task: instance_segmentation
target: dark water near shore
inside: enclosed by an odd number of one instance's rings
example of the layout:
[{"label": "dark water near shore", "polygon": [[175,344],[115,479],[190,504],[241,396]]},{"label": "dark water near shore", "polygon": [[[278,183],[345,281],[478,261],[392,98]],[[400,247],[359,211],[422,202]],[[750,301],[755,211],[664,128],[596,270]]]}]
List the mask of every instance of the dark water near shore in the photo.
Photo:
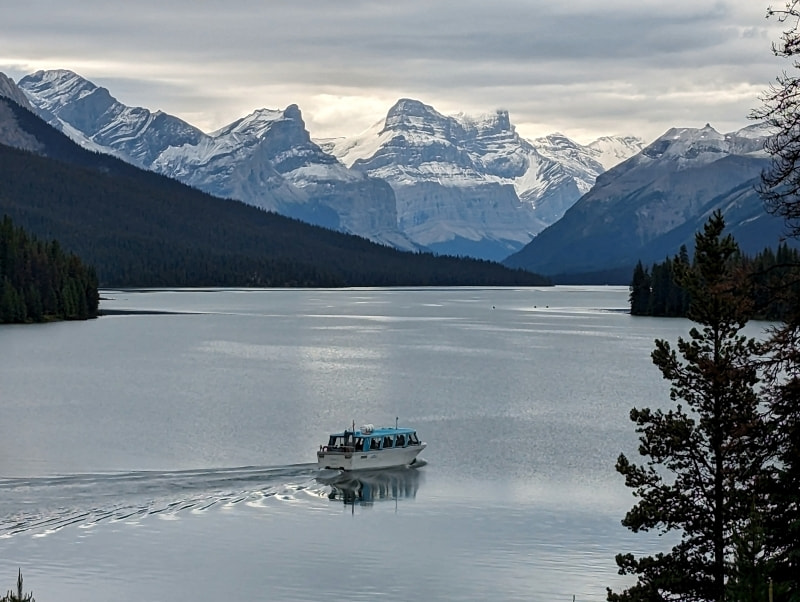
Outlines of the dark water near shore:
[{"label": "dark water near shore", "polygon": [[[101,307],[111,313],[92,322],[0,327],[0,592],[12,588],[18,566],[38,602],[98,599],[131,600],[316,600],[322,598],[376,600],[604,600],[606,586],[621,585],[613,560],[615,553],[646,550],[658,544],[627,533],[618,523],[633,501],[613,467],[620,450],[635,456],[636,436],[627,417],[631,406],[666,405],[668,388],[649,359],[654,337],[674,340],[688,331],[688,321],[633,318],[627,314],[626,287],[558,287],[538,289],[432,289],[105,291]],[[333,481],[316,471],[313,454],[328,432],[355,423],[394,424],[395,418],[417,429],[427,443],[425,467]]]}]

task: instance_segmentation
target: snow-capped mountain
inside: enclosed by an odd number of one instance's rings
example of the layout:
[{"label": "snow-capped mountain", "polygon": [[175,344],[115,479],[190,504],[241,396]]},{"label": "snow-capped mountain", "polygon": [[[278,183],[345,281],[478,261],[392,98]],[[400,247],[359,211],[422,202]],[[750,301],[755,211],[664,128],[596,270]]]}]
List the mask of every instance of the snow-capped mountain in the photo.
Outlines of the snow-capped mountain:
[{"label": "snow-capped mountain", "polygon": [[69,70],[38,71],[20,80],[19,87],[44,118],[85,147],[113,154],[133,164],[174,178],[217,196],[235,199],[312,223],[356,234],[403,249],[418,249],[397,228],[394,193],[386,183],[345,167],[311,141],[298,107],[293,104],[284,110],[259,110],[209,135],[170,114],[137,107],[128,107],[114,98],[107,89],[99,87]]},{"label": "snow-capped mountain", "polygon": [[414,240],[439,252],[473,254],[480,246],[482,256],[498,259],[523,246],[537,233],[560,218],[566,209],[591,187],[596,177],[605,170],[600,158],[609,163],[612,152],[626,157],[637,151],[635,140],[596,148],[584,147],[559,134],[530,143],[517,134],[506,111],[477,116],[464,115],[444,116],[428,105],[413,99],[401,99],[389,111],[386,117],[358,136],[325,141],[322,146],[348,166],[389,182],[396,194],[399,226]]},{"label": "snow-capped mountain", "polygon": [[100,87],[68,70],[39,71],[20,80],[18,84],[42,118],[86,148],[115,155],[139,167],[149,169],[159,153],[169,146],[196,143],[205,135],[202,131],[179,119],[159,111],[154,112],[138,107],[129,107],[119,102],[104,88]]},{"label": "snow-capped mountain", "polygon": [[629,275],[637,261],[654,262],[675,254],[683,243],[692,249],[694,233],[701,229],[708,216],[716,209],[723,211],[729,229],[746,252],[755,253],[778,243],[784,228],[781,220],[767,214],[756,189],[761,172],[770,162],[763,148],[768,132],[761,126],[755,125],[724,135],[707,124],[704,128],[672,128],[639,153],[599,176],[594,187],[568,210],[560,221],[544,230],[523,249],[503,262],[512,267],[520,267],[548,275],[573,274],[618,270]]},{"label": "snow-capped mountain", "polygon": [[136,165],[169,176],[220,197],[231,198],[315,224],[355,234],[403,249],[420,249],[499,260],[522,248],[535,234],[556,221],[590,187],[607,166],[634,153],[641,142],[633,138],[604,138],[584,147],[559,134],[530,142],[518,136],[506,110],[479,116],[458,115],[447,117],[419,101],[403,98],[391,108],[384,120],[357,137],[317,143],[311,139],[296,104],[282,110],[260,109],[212,133],[206,133],[176,117],[157,111],[123,105],[106,90],[68,70],[39,71],[20,80],[19,88],[41,116],[86,148],[114,155]]}]

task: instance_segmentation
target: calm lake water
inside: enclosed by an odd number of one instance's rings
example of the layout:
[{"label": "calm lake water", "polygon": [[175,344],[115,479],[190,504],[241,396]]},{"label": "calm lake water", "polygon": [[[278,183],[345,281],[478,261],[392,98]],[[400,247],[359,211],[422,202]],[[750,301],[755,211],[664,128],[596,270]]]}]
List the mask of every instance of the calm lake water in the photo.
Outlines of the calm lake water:
[{"label": "calm lake water", "polygon": [[[630,317],[625,287],[559,287],[512,289],[183,290],[104,291],[100,309],[118,312],[89,322],[0,327],[0,593],[12,588],[19,568],[38,602],[101,600],[131,601],[302,600],[604,600],[606,586],[618,588],[628,582],[616,574],[615,553],[657,550],[659,542],[626,532],[619,522],[634,501],[613,466],[621,450],[636,458],[636,436],[627,414],[632,406],[667,406],[669,388],[649,359],[655,337],[674,340],[688,332],[688,321]],[[330,432],[355,424],[394,425],[396,416],[428,442],[422,469],[388,471],[345,482],[320,481],[314,453]]]}]

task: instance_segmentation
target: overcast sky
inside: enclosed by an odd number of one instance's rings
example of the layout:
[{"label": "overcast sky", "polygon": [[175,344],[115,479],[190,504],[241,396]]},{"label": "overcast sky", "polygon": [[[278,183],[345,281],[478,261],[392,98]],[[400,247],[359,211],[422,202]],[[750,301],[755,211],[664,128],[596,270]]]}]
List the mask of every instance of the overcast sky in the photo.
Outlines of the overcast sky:
[{"label": "overcast sky", "polygon": [[297,103],[313,138],[357,134],[382,118],[399,97],[416,98],[446,114],[461,112],[475,114],[507,109],[519,133],[528,138],[559,131],[585,144],[603,134],[635,134],[649,142],[671,127],[701,127],[708,122],[723,133],[744,127],[761,94],[788,65],[771,54],[771,43],[780,36],[780,24],[764,18],[769,3],[756,0],[250,0],[0,0],[0,70],[15,80],[40,69],[69,69],[110,90],[123,103],[171,113],[208,132],[260,108],[281,108]]}]

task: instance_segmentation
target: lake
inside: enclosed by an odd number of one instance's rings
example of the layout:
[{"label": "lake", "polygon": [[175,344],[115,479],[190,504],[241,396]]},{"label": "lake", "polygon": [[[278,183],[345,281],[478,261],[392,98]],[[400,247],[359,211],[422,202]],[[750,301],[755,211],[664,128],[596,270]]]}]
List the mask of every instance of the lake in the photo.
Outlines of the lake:
[{"label": "lake", "polygon": [[[0,327],[0,593],[12,589],[19,568],[38,602],[98,600],[372,600],[605,600],[605,587],[619,588],[630,581],[616,574],[615,553],[657,551],[664,541],[628,533],[619,522],[634,501],[613,466],[621,450],[635,459],[637,438],[627,414],[633,406],[667,407],[669,388],[649,359],[654,339],[685,336],[691,323],[681,319],[634,318],[627,313],[627,287],[518,288],[102,291],[101,309],[110,313],[94,321]],[[394,470],[333,483],[318,478],[314,454],[330,432],[360,424],[392,425],[413,426],[426,443],[423,468]]]}]

